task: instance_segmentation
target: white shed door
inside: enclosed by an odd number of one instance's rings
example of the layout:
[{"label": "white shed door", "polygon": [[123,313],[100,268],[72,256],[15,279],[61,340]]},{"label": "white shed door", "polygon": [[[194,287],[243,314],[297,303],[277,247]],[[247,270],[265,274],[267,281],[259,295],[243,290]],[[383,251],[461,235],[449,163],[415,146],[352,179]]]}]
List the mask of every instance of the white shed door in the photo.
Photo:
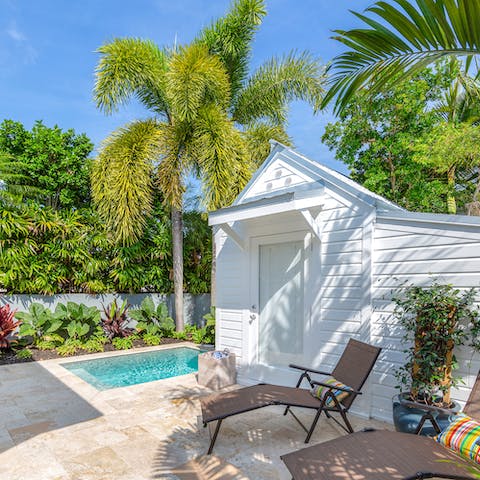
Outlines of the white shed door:
[{"label": "white shed door", "polygon": [[304,308],[304,241],[293,241],[284,243],[260,246],[259,255],[259,301],[258,358],[260,364],[285,366],[292,362],[300,360],[303,356]]}]

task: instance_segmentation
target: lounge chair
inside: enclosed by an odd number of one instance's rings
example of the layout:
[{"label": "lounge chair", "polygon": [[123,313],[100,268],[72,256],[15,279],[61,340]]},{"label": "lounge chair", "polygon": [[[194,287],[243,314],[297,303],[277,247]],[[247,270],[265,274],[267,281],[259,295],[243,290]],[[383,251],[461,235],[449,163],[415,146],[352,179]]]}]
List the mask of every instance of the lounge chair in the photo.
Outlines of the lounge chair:
[{"label": "lounge chair", "polygon": [[[280,456],[295,480],[377,480],[394,479],[403,480],[431,478],[449,478],[457,480],[479,478],[471,469],[477,465],[458,455],[429,437],[383,430],[372,430],[356,433]],[[474,419],[480,422],[480,372],[463,411],[463,412]]]},{"label": "lounge chair", "polygon": [[[208,455],[212,452],[223,420],[231,416],[272,405],[286,405],[284,415],[291,413],[307,434],[305,443],[308,443],[322,412],[329,418],[333,419],[349,433],[354,431],[347,417],[347,413],[356,397],[361,393],[360,391],[373,367],[377,359],[381,349],[356,340],[350,339],[333,372],[329,372],[293,365],[289,366],[302,372],[295,387],[288,387],[266,384],[261,384],[242,388],[228,392],[209,395],[200,399],[204,426],[211,422],[217,422],[208,451]],[[316,413],[311,426],[308,430],[293,413],[290,407],[299,407],[313,409]],[[312,374],[330,375],[350,388],[346,389],[321,382],[312,379]],[[328,390],[321,400],[311,395],[310,390],[317,385],[323,385]],[[332,392],[339,389],[347,391],[349,395],[339,401]],[[340,414],[345,426],[332,416],[332,412]],[[305,379],[311,388],[305,389],[300,387]]]}]

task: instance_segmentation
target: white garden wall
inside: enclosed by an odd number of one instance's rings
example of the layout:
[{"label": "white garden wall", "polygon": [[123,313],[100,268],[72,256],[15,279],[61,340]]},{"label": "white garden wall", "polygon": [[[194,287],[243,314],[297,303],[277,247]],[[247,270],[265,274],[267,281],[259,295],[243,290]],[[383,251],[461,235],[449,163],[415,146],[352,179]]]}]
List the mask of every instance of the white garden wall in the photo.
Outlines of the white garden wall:
[{"label": "white garden wall", "polygon": [[[174,304],[173,295],[153,293],[148,293],[144,294],[100,294],[96,295],[84,294],[61,294],[48,296],[46,295],[28,295],[24,294],[12,295],[3,295],[0,299],[0,303],[8,303],[20,311],[27,311],[31,303],[36,302],[54,310],[57,304],[61,303],[65,304],[69,301],[77,303],[82,303],[88,306],[94,306],[102,310],[103,305],[107,306],[116,298],[119,305],[126,299],[132,308],[138,308],[145,297],[152,297],[156,306],[160,303],[166,303],[169,310],[169,314],[174,317]],[[202,316],[210,311],[210,294],[196,295],[184,294],[184,313],[186,323],[199,325],[203,325],[205,321]]]}]

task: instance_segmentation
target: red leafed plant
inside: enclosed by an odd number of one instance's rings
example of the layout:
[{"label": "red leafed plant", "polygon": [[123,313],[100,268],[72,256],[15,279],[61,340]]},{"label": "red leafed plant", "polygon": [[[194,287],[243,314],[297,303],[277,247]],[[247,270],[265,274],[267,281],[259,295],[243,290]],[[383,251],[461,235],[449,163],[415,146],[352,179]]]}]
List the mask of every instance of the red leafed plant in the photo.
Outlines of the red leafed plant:
[{"label": "red leafed plant", "polygon": [[0,306],[0,349],[5,349],[9,347],[9,340],[6,338],[20,325],[21,321],[17,320],[17,322],[14,318],[16,311],[11,309],[10,305],[6,305]]}]

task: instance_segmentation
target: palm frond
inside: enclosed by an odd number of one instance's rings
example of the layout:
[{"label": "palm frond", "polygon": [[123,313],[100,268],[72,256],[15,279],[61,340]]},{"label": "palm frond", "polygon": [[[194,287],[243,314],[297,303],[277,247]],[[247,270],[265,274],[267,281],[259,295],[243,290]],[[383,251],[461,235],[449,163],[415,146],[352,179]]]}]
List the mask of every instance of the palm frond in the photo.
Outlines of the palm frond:
[{"label": "palm frond", "polygon": [[18,160],[12,155],[6,152],[0,152],[0,199],[9,204],[20,204],[27,197],[33,199],[41,200],[45,196],[45,192],[40,188],[30,185],[30,179],[28,175],[28,165],[22,161]]},{"label": "palm frond", "polygon": [[288,103],[294,100],[303,100],[311,104],[316,112],[320,109],[324,91],[323,87],[325,79],[324,69],[318,61],[306,52],[298,54],[293,52],[280,59],[274,58],[262,66],[253,74],[245,88],[241,91],[234,106],[233,117],[237,122],[244,124],[263,119],[268,119],[272,122],[279,124],[284,124],[286,120]]},{"label": "palm frond", "polygon": [[185,189],[184,180],[184,176],[190,166],[185,151],[185,146],[188,141],[191,134],[191,130],[188,122],[175,122],[172,124],[162,124],[159,131],[160,135],[161,160],[157,167],[156,178],[156,185],[160,190],[163,195],[164,203],[169,206],[179,209],[182,207],[182,200]]},{"label": "palm frond", "polygon": [[122,39],[118,38],[101,46],[97,51],[102,55],[96,68],[96,78],[94,90],[94,97],[97,107],[108,113],[115,111],[133,96],[137,96],[146,107],[154,109],[158,114],[164,114],[169,109],[165,99],[165,74],[167,70],[167,57],[164,51],[158,48],[153,42],[135,38],[126,38]]},{"label": "palm frond", "polygon": [[202,31],[197,40],[207,45],[210,53],[218,55],[227,70],[231,84],[232,95],[234,98],[242,86],[248,74],[252,40],[266,13],[265,0],[235,0],[227,14]]},{"label": "palm frond", "polygon": [[468,72],[468,64],[465,69],[457,58],[451,58],[446,65],[448,75],[452,80],[445,90],[443,98],[435,105],[434,110],[444,121],[454,123],[477,123],[480,119],[480,85],[477,78],[470,76]]},{"label": "palm frond", "polygon": [[195,123],[194,135],[187,152],[193,159],[198,168],[201,177],[204,194],[203,199],[206,207],[211,210],[229,205],[247,182],[253,171],[251,164],[249,164],[243,140],[239,131],[228,117],[226,113],[216,105],[211,104],[202,108]]},{"label": "palm frond", "polygon": [[166,92],[173,117],[181,121],[185,120],[190,121],[194,119],[201,105],[210,102],[216,103],[223,108],[226,108],[230,100],[230,86],[227,72],[218,57],[210,54],[205,46],[197,44],[182,48],[171,57],[170,68],[166,76],[167,80]]},{"label": "palm frond", "polygon": [[276,140],[288,146],[294,145],[292,141],[282,125],[255,122],[246,128],[243,133],[250,161],[257,169],[270,154],[270,139]]},{"label": "palm frond", "polygon": [[108,230],[112,232],[115,241],[124,244],[128,244],[138,239],[142,233],[146,220],[152,209],[153,195],[153,162],[158,160],[160,149],[160,126],[156,121],[152,120],[134,122],[113,132],[104,142],[100,153],[93,163],[92,174],[92,196],[99,212],[105,223]]},{"label": "palm frond", "polygon": [[393,0],[397,5],[392,5],[384,1],[379,1],[366,10],[371,15],[352,13],[365,23],[365,27],[348,31],[336,30],[337,36],[333,37],[347,46],[350,49],[334,58],[328,70],[331,75],[330,88],[324,99],[323,106],[327,105],[336,95],[335,109],[337,113],[344,109],[355,93],[363,89],[368,85],[370,94],[374,94],[382,89],[391,87],[393,82],[401,81],[417,73],[427,65],[447,56],[471,56],[480,54],[480,3],[472,0]]}]

